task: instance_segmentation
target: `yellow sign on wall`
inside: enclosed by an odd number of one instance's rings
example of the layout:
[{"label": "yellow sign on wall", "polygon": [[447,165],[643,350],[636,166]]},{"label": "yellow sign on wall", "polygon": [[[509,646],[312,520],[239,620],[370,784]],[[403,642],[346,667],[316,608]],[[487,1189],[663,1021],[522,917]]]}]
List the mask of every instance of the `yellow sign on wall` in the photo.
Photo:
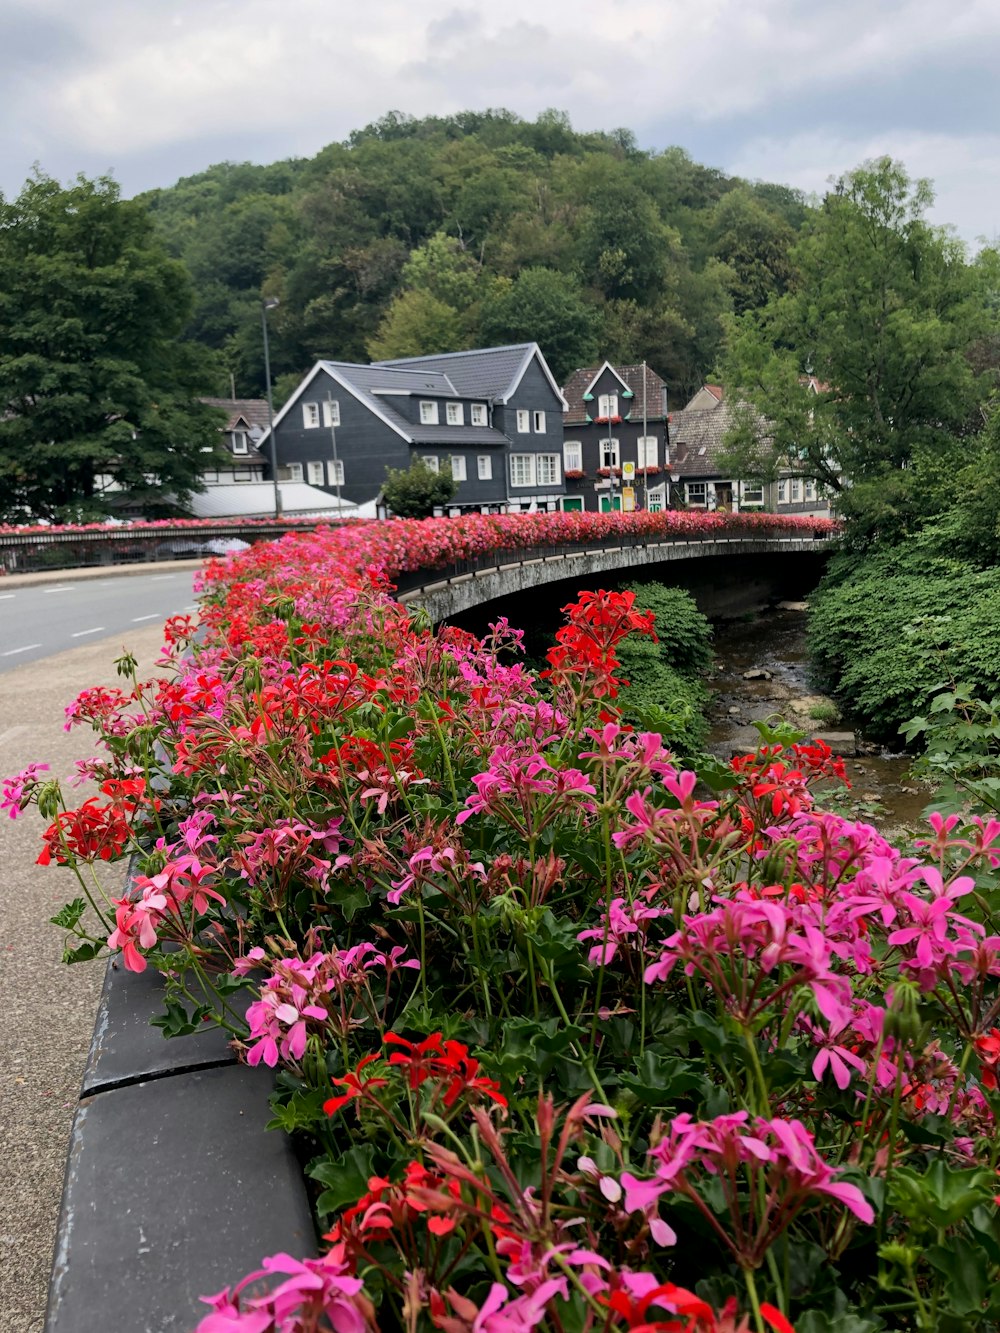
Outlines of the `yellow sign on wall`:
[{"label": "yellow sign on wall", "polygon": [[633,487],[629,486],[624,486],[622,492],[623,508],[625,512],[630,512],[635,510],[635,491]]}]

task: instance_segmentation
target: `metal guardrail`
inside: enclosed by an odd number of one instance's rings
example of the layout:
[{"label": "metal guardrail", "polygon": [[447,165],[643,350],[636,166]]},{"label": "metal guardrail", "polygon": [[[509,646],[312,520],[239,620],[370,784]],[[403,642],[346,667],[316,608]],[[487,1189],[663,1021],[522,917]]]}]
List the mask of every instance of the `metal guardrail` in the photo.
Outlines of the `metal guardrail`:
[{"label": "metal guardrail", "polygon": [[166,525],[155,529],[124,528],[86,532],[64,532],[56,530],[33,533],[0,533],[0,571],[7,574],[44,572],[66,569],[144,563],[187,558],[206,558],[225,553],[227,543],[238,541],[250,544],[303,530],[306,524],[289,522],[275,522],[267,524],[223,523],[192,527]]},{"label": "metal guardrail", "polygon": [[470,579],[526,565],[572,560],[588,554],[613,553],[628,549],[643,548],[651,552],[662,548],[705,544],[742,546],[764,542],[792,543],[806,541],[821,550],[833,540],[829,535],[797,531],[782,533],[766,533],[725,536],[710,532],[685,534],[681,539],[652,539],[645,536],[623,534],[614,538],[612,546],[607,539],[557,546],[529,547],[506,551],[489,551],[433,569],[422,569],[400,573],[395,580],[397,600],[405,603],[421,595]]}]

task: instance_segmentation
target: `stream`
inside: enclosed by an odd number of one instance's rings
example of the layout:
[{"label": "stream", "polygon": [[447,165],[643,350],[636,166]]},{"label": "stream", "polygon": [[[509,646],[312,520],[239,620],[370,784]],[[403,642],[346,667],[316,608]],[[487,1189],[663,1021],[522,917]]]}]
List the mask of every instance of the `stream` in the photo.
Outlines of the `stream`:
[{"label": "stream", "polygon": [[804,603],[786,603],[782,607],[757,614],[750,620],[715,622],[713,648],[716,664],[708,680],[712,695],[707,711],[710,724],[709,749],[723,758],[755,749],[760,737],[751,722],[781,716],[813,737],[820,736],[843,757],[852,786],[844,812],[874,824],[890,841],[905,842],[923,825],[922,814],[931,797],[931,787],[909,775],[909,759],[905,754],[888,752],[856,736],[849,722],[840,721],[834,704],[810,688],[807,677],[806,616]]}]

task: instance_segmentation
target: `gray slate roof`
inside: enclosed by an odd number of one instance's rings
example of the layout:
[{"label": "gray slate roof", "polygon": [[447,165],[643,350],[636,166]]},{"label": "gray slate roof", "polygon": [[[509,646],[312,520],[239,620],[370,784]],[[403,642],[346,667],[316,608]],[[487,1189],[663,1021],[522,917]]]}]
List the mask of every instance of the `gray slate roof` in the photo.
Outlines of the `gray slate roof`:
[{"label": "gray slate roof", "polygon": [[460,397],[449,375],[429,369],[415,371],[378,365],[365,366],[348,363],[323,361],[323,367],[350,385],[359,398],[372,410],[378,413],[416,444],[451,446],[474,445],[501,447],[508,442],[503,433],[490,427],[459,426],[414,424],[396,412],[393,405],[396,394],[441,396],[446,399]]},{"label": "gray slate roof", "polygon": [[374,364],[391,368],[395,366],[421,367],[447,375],[460,396],[493,400],[505,398],[514,385],[526,360],[534,350],[535,343],[523,343],[500,347],[393,360]]}]

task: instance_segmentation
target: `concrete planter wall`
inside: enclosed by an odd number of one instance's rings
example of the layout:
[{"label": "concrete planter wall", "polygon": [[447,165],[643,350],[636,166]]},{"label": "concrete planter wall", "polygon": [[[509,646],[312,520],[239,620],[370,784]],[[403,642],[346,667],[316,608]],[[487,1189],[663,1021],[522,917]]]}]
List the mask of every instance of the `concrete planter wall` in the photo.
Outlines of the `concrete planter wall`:
[{"label": "concrete planter wall", "polygon": [[259,1266],[262,1257],[284,1250],[301,1258],[317,1254],[316,1237],[301,1172],[286,1135],[263,1129],[270,1117],[268,1098],[274,1082],[269,1070],[240,1065],[218,1028],[167,1041],[148,1021],[163,1009],[159,973],[128,973],[109,963],[78,1107],[72,1128],[45,1327],[47,1333],[184,1333],[209,1311],[198,1299],[217,1292]]}]

